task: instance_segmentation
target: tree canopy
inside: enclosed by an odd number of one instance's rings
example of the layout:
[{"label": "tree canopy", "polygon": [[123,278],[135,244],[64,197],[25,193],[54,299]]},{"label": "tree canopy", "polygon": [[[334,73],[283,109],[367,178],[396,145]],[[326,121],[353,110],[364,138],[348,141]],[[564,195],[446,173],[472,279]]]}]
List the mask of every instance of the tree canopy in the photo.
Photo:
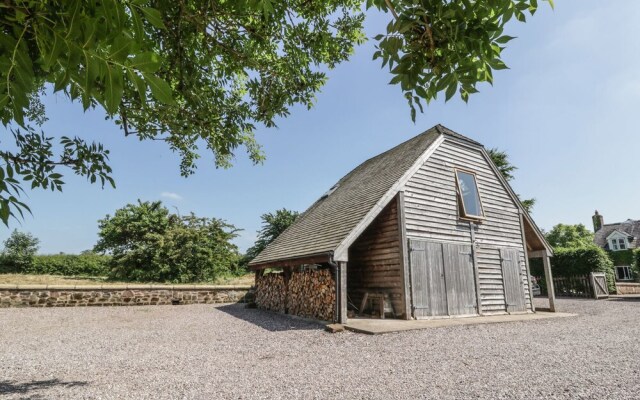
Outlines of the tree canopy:
[{"label": "tree canopy", "polygon": [[0,156],[0,219],[6,224],[9,217],[29,208],[18,199],[26,182],[33,188],[62,190],[62,166],[94,182],[113,185],[108,149],[82,139],[82,131],[58,137],[40,131],[48,116],[40,98],[47,91],[62,92],[86,110],[100,107],[125,133],[143,140],[162,140],[182,157],[180,167],[183,176],[193,173],[202,147],[213,155],[217,166],[228,167],[237,148],[243,146],[256,164],[264,157],[253,135],[258,126],[274,127],[278,118],[287,116],[294,105],[313,106],[315,96],[327,80],[325,71],[348,59],[356,46],[364,41],[364,8],[385,13],[391,18],[385,32],[375,37],[377,49],[373,56],[389,68],[392,83],[400,86],[415,120],[416,108],[444,93],[447,100],[457,93],[466,101],[482,82],[493,83],[493,71],[506,68],[501,55],[506,43],[514,39],[503,32],[510,19],[524,21],[538,9],[538,0],[468,0],[464,1],[356,0],[306,1],[236,0],[217,2],[190,0],[106,0],[98,2],[83,0],[7,0],[0,3],[0,58],[0,119],[10,132],[15,146],[3,145]]},{"label": "tree canopy", "polygon": [[260,230],[256,241],[253,246],[247,250],[243,259],[242,264],[246,266],[250,261],[266,248],[266,246],[274,240],[296,220],[299,215],[298,211],[293,211],[283,208],[271,213],[266,213],[261,216],[262,222],[262,226]]},{"label": "tree canopy", "polygon": [[34,258],[39,248],[40,240],[29,233],[13,230],[9,237],[4,242],[4,248],[2,252],[2,260],[0,260],[0,270],[7,272],[25,272],[33,263]]},{"label": "tree canopy", "polygon": [[555,248],[569,248],[588,247],[594,245],[594,234],[582,224],[572,225],[568,225],[560,223],[556,225],[545,235],[548,242]]},{"label": "tree canopy", "polygon": [[237,247],[230,241],[237,236],[238,229],[222,220],[214,218],[202,218],[191,214],[184,216],[173,214],[159,202],[139,202],[135,204],[129,204],[115,212],[113,216],[108,215],[99,222],[99,239],[94,250],[112,255],[108,262],[110,269],[110,278],[130,281],[169,282],[179,283],[212,281],[221,276],[235,272],[239,259]]},{"label": "tree canopy", "polygon": [[[488,150],[489,156],[507,182],[508,182],[514,179],[513,172],[518,169],[509,160],[507,153],[496,148],[492,148]],[[530,214],[536,202],[536,198],[527,199],[523,199],[518,195],[521,203],[525,210]]]}]

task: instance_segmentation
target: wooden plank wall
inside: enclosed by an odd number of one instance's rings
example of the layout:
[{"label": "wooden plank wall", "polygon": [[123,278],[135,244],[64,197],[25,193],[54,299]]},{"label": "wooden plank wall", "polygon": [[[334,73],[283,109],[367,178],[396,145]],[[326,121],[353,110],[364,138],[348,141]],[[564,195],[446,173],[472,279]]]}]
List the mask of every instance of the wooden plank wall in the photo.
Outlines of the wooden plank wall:
[{"label": "wooden plank wall", "polygon": [[499,247],[519,248],[520,254],[523,282],[526,293],[526,302],[529,309],[531,303],[528,292],[528,284],[518,208],[480,151],[446,140],[408,182],[405,186],[405,215],[408,238],[442,241],[469,244],[471,240],[468,222],[459,221],[454,168],[462,168],[474,171],[477,177],[478,187],[486,218],[477,228],[475,235],[478,247],[478,263],[482,309],[484,313],[506,312]]},{"label": "wooden plank wall", "polygon": [[396,198],[390,202],[372,223],[353,244],[349,250],[349,260],[347,270],[348,302],[356,307],[359,307],[364,291],[371,288],[382,289],[389,292],[396,313],[399,318],[405,309],[404,300],[404,287],[403,271],[401,260],[401,255],[400,237]]}]

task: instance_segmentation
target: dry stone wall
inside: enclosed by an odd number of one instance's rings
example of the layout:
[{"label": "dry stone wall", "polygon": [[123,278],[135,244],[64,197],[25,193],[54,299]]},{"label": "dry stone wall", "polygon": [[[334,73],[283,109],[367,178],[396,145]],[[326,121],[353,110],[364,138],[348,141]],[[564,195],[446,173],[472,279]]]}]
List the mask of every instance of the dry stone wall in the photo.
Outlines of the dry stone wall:
[{"label": "dry stone wall", "polygon": [[255,303],[260,308],[283,313],[326,321],[334,320],[336,297],[335,281],[332,272],[328,269],[321,269],[317,270],[307,270],[300,272],[293,272],[287,280],[282,273],[270,273],[258,278],[256,284]]},{"label": "dry stone wall", "polygon": [[253,293],[251,286],[180,286],[162,285],[94,286],[10,285],[0,285],[0,307],[65,307],[88,306],[110,306],[202,304],[225,303],[248,302],[252,300]]}]

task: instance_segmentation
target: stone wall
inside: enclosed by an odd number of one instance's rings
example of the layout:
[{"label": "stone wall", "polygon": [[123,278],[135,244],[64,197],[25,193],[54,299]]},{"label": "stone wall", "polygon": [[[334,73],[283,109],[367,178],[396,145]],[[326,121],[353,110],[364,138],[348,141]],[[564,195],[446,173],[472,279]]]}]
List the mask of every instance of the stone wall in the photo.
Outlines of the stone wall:
[{"label": "stone wall", "polygon": [[640,283],[628,283],[616,282],[616,293],[619,295],[640,294]]},{"label": "stone wall", "polygon": [[87,306],[112,306],[201,304],[250,302],[253,297],[253,289],[249,286],[212,286],[196,285],[192,286],[152,285],[137,285],[115,286],[102,285],[88,286],[31,285],[0,285],[0,307],[64,307]]}]

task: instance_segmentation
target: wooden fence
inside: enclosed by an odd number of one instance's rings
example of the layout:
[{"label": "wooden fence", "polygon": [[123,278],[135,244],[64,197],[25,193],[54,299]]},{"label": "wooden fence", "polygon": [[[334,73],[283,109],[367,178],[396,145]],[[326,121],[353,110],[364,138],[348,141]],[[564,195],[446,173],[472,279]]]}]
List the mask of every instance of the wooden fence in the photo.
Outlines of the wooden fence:
[{"label": "wooden fence", "polygon": [[[553,278],[555,291],[556,296],[565,297],[573,297],[596,298],[608,297],[608,292],[606,289],[606,279],[603,274],[597,273],[591,273],[591,275],[585,275],[566,277],[559,277],[557,276]],[[535,277],[540,284],[542,293],[546,295],[546,286],[544,283],[544,277]]]}]

